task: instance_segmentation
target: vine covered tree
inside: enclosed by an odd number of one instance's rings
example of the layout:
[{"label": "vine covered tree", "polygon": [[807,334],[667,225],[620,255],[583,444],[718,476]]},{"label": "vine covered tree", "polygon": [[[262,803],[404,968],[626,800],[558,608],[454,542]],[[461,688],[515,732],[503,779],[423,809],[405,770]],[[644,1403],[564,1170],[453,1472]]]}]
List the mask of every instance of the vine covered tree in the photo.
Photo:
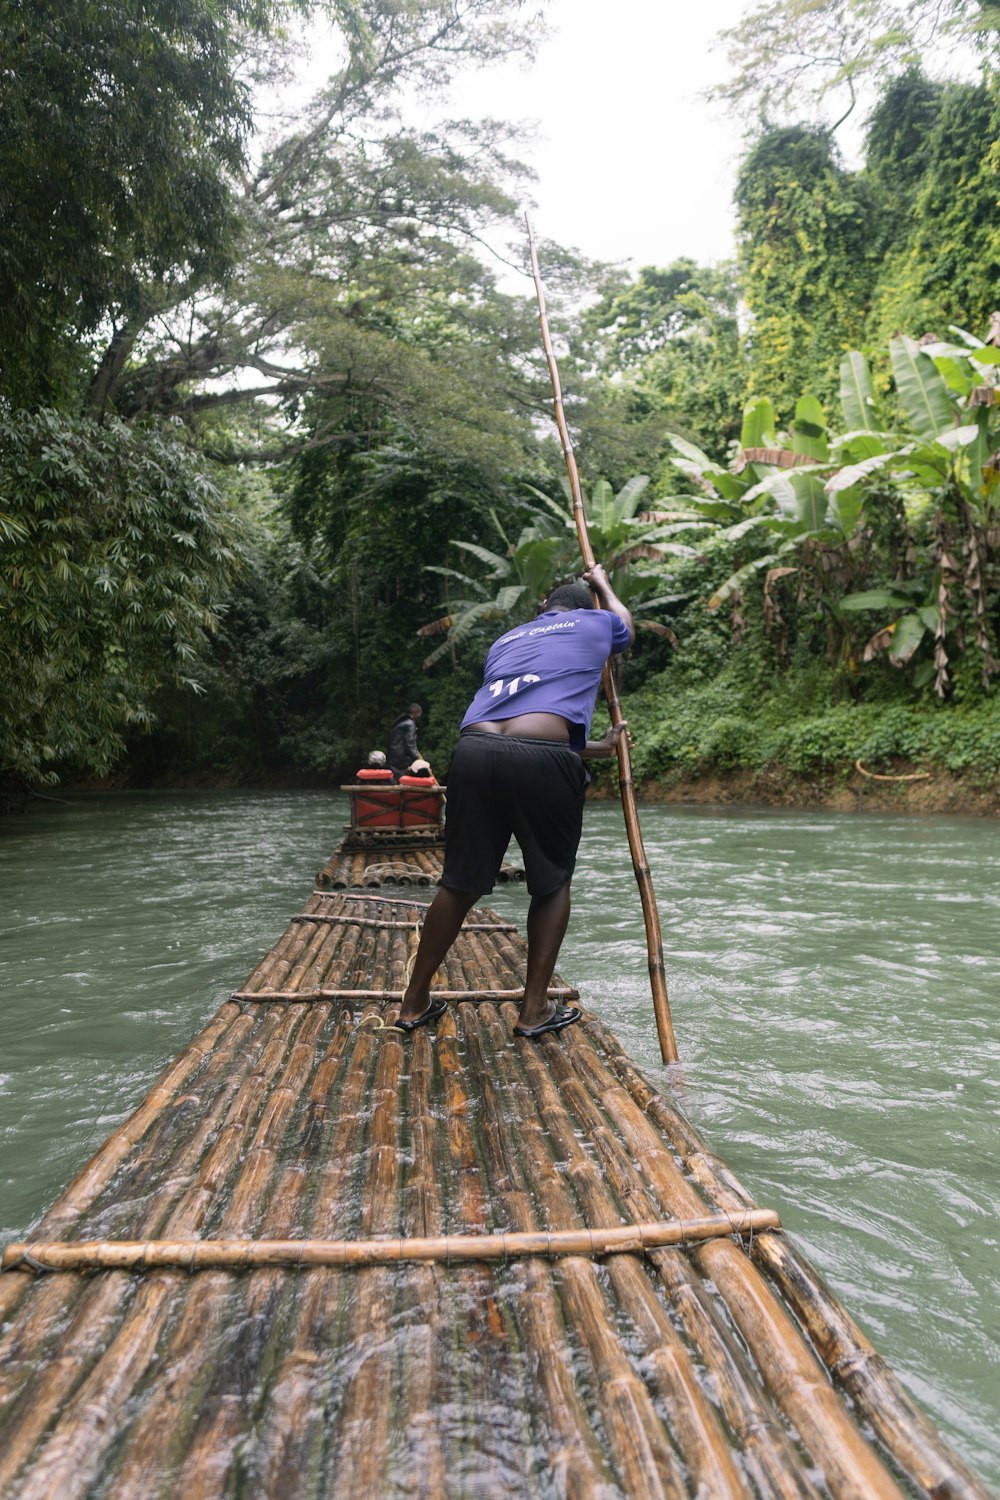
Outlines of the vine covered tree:
[{"label": "vine covered tree", "polygon": [[799,394],[809,393],[828,403],[837,390],[839,362],[845,350],[861,343],[879,261],[880,222],[876,197],[863,179],[841,166],[834,143],[826,131],[790,126],[765,133],[752,148],[741,170],[736,191],[745,301],[752,315],[750,390],[768,394],[782,416],[790,415]]}]

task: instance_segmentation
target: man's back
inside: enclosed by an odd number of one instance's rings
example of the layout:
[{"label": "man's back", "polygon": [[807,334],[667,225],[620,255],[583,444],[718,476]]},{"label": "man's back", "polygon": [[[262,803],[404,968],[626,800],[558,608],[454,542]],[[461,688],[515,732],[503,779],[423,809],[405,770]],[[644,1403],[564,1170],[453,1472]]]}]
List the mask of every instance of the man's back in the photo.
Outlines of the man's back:
[{"label": "man's back", "polygon": [[463,727],[484,720],[495,721],[537,712],[560,715],[571,727],[571,743],[582,745],[587,738],[603,666],[609,655],[627,649],[630,632],[617,615],[601,609],[550,610],[499,638],[487,653],[483,684],[464,715]]}]

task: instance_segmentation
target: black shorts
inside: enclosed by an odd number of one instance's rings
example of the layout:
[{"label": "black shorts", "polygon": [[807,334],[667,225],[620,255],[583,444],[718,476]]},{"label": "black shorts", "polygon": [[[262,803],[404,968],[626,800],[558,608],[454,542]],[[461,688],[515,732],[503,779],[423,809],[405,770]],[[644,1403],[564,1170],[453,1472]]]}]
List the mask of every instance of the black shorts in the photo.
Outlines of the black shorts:
[{"label": "black shorts", "polygon": [[456,745],[448,777],[444,867],[440,884],[450,889],[483,896],[492,890],[512,834],[516,838],[523,854],[528,890],[532,895],[547,896],[562,888],[572,877],[581,834],[585,788],[590,778],[580,757],[564,743],[466,730]]}]

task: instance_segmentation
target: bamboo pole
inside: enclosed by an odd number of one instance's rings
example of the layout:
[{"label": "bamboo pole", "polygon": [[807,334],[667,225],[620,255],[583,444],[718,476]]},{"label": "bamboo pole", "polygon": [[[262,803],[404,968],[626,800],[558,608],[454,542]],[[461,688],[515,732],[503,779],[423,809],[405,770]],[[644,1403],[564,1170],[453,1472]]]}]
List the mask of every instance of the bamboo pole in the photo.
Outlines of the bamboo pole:
[{"label": "bamboo pole", "polygon": [[[732,1243],[717,1239],[692,1250],[695,1267],[716,1286],[753,1355],[777,1404],[785,1413],[822,1469],[833,1496],[865,1496],[867,1500],[900,1500],[900,1489],[846,1412],[823,1367],[746,1253]],[[683,1216],[705,1205],[684,1177],[660,1135],[592,1049],[571,1048],[571,1059],[580,1076],[611,1116],[628,1151],[642,1160],[646,1181],[660,1210]]]},{"label": "bamboo pole", "polygon": [[464,1234],[412,1239],[327,1240],[299,1239],[280,1240],[212,1239],[119,1241],[15,1242],[4,1248],[1,1267],[4,1272],[25,1267],[38,1273],[69,1270],[151,1270],[166,1267],[192,1271],[210,1268],[243,1269],[259,1266],[371,1266],[413,1261],[451,1262],[542,1257],[583,1256],[592,1258],[731,1237],[742,1238],[780,1228],[780,1218],[775,1211],[759,1209],[732,1215],[709,1215],[683,1220],[661,1220],[608,1227],[522,1233]]},{"label": "bamboo pole", "polygon": [[[265,1495],[310,1495],[317,1492],[317,1476],[323,1460],[326,1427],[335,1419],[336,1363],[338,1346],[348,1341],[356,1288],[350,1278],[333,1276],[327,1268],[306,1268],[292,1291],[282,1346],[276,1353],[266,1403],[256,1422],[255,1474],[258,1490]],[[340,1083],[336,1098],[330,1098],[319,1154],[320,1170],[309,1190],[311,1233],[325,1238],[333,1226],[341,1224],[355,1201],[354,1182],[362,1160],[357,1148],[369,1104],[373,1066],[380,1061],[383,1049],[370,1026],[349,1028],[349,1047],[329,1084]],[[324,1109],[317,1090],[313,1090],[318,1106]]]},{"label": "bamboo pole", "polygon": [[[170,1280],[152,1278],[135,1289],[129,1278],[105,1277],[87,1286],[60,1342],[60,1359],[40,1363],[34,1375],[21,1385],[5,1419],[0,1457],[0,1494],[31,1457],[36,1457],[26,1493],[34,1493],[36,1470],[43,1493],[53,1494],[54,1475],[72,1475],[95,1436],[95,1425],[113,1424],[113,1415],[147,1367],[171,1307]],[[181,1149],[177,1182],[187,1183],[164,1224],[167,1235],[189,1236],[199,1225],[227,1161],[239,1151],[249,1113],[262,1092],[262,1074],[280,1036],[293,1033],[302,1017],[295,1014],[290,1027],[279,1011],[277,1026],[271,1021],[258,1028],[256,1045],[228,1059],[234,1083],[225,1088]],[[147,1234],[160,1225],[171,1198],[153,1197],[145,1217]],[[59,1411],[59,1426],[36,1456],[37,1441]],[[37,1340],[45,1340],[47,1328],[25,1329]],[[191,1182],[189,1171],[197,1161],[198,1174]],[[109,1343],[108,1332],[117,1323],[117,1329]]]},{"label": "bamboo pole", "polygon": [[[143,1195],[143,1164],[168,1157],[179,1132],[178,1120],[191,1112],[192,1102],[212,1086],[221,1071],[218,1065],[220,1039],[239,1045],[256,1022],[239,1016],[235,1008],[227,1005],[166,1071],[137,1110],[113,1134],[43,1218],[34,1232],[42,1238],[85,1222],[113,1178],[116,1184],[125,1183],[125,1196]],[[64,1278],[53,1278],[36,1291],[0,1340],[0,1411],[12,1403],[22,1385],[22,1370],[34,1371],[52,1319],[58,1316],[64,1324],[73,1314],[73,1305],[79,1294],[88,1295],[87,1286],[77,1278],[74,1286]],[[0,1306],[8,1313],[25,1289],[23,1275],[13,1274],[0,1280]],[[115,1201],[105,1203],[99,1221],[106,1229],[114,1224]],[[194,1094],[190,1086],[192,1077],[196,1078]],[[189,1091],[179,1095],[186,1083]],[[141,1142],[141,1155],[134,1149]]]},{"label": "bamboo pole", "polygon": [[[382,1494],[388,1462],[392,1410],[391,1389],[396,1357],[389,1331],[395,1316],[399,1287],[392,1275],[372,1262],[352,1284],[351,1339],[352,1355],[350,1376],[339,1392],[339,1412],[335,1427],[327,1413],[329,1462],[332,1472],[351,1476],[352,1486],[360,1496]],[[394,1036],[384,1041],[379,1053],[365,1155],[366,1169],[361,1200],[360,1227],[369,1235],[382,1235],[398,1222],[398,1194],[401,1172],[399,1153],[400,1123],[397,1102],[404,1053]]]},{"label": "bamboo pole", "polygon": [[[177,1472],[176,1490],[188,1500],[216,1500],[225,1485],[246,1429],[246,1385],[264,1363],[275,1315],[286,1283],[285,1273],[273,1268],[240,1278],[221,1272],[199,1278],[185,1296],[185,1306],[201,1300],[204,1310],[203,1344],[195,1378],[188,1384],[188,1430],[183,1439],[183,1460]],[[329,1008],[311,1012],[296,1035],[283,1068],[268,1096],[219,1225],[220,1234],[246,1233],[264,1221],[267,1196],[279,1173],[279,1153],[288,1135],[303,1094],[317,1066],[316,1043],[331,1013]],[[302,1192],[301,1173],[299,1183],[290,1182],[275,1222],[292,1227]],[[129,1436],[138,1477],[147,1446],[138,1433]],[[125,1500],[115,1483],[115,1500]],[[204,1297],[197,1297],[202,1283],[207,1284]],[[179,1392],[170,1393],[176,1403]]]},{"label": "bamboo pole", "polygon": [[289,971],[293,954],[301,941],[301,936],[290,923],[272,948],[260,961],[248,977],[244,988],[257,988],[279,975],[284,976]]},{"label": "bamboo pole", "polygon": [[[692,1268],[689,1257],[679,1250],[666,1248],[649,1252],[647,1260],[667,1293],[671,1307],[690,1349],[696,1351],[705,1371],[705,1383],[714,1395],[759,1496],[774,1500],[816,1500],[817,1492],[803,1471],[801,1458],[790,1442],[781,1419],[761,1386],[759,1375],[733,1335],[718,1296],[709,1294]],[[639,1213],[652,1214],[658,1205],[648,1190],[641,1162],[625,1149],[613,1122],[578,1076],[573,1062],[590,1047],[590,1022],[569,1048],[549,1048],[547,1061],[561,1094],[567,1098],[581,1132],[595,1152],[595,1169],[620,1203]]]},{"label": "bamboo pole", "polygon": [[[238,1280],[221,1271],[191,1280],[175,1273],[160,1273],[170,1284],[179,1319],[161,1358],[157,1377],[128,1433],[121,1452],[114,1453],[110,1490],[118,1500],[137,1500],[149,1493],[149,1475],[155,1474],[159,1483],[169,1475],[179,1492],[191,1500],[214,1496],[242,1427],[244,1412],[237,1387],[245,1380],[282,1279],[281,1272],[273,1271]],[[315,1040],[325,1018],[317,1009],[305,1019],[292,1042],[284,1068],[268,1096],[224,1210],[222,1226],[231,1233],[245,1228],[260,1215],[260,1200],[276,1170],[275,1150],[283,1137],[298,1090],[315,1063]],[[118,1438],[114,1422],[94,1434],[77,1469],[60,1477],[60,1500],[86,1495]]]},{"label": "bamboo pole", "polygon": [[[180,1132],[176,1122],[197,1107],[198,1092],[179,1097],[157,1085],[137,1112],[117,1130],[68,1191],[38,1225],[40,1233],[88,1223],[87,1212],[100,1197],[114,1175],[117,1182],[128,1167],[124,1181],[137,1188],[140,1206],[145,1180],[142,1157],[127,1157],[120,1163],[123,1142],[135,1135],[142,1141],[148,1169],[157,1159],[170,1165],[170,1181],[182,1180],[186,1165],[204,1149],[204,1140],[196,1130],[194,1141],[186,1140],[179,1162],[170,1162],[170,1144]],[[57,1277],[36,1292],[0,1344],[0,1406],[6,1420],[17,1421],[6,1409],[21,1400],[34,1410],[45,1403],[40,1395],[25,1394],[21,1368],[33,1370],[28,1382],[32,1393],[38,1390],[42,1375],[39,1351],[44,1347],[54,1315],[67,1326],[67,1344],[82,1336],[89,1315],[101,1316],[103,1292],[78,1280],[74,1288]],[[238,1043],[238,1066],[222,1066],[227,1053],[217,1048],[205,1053],[197,1089],[209,1088],[220,1077],[224,1080],[201,1126],[210,1130],[213,1110],[226,1102],[238,1084],[242,1070],[256,1054],[256,1044],[249,1038],[256,1024],[252,1018],[237,1017],[224,1035]],[[154,1230],[158,1220],[147,1211],[132,1226],[146,1235]],[[99,1219],[104,1225],[122,1217],[121,1207],[115,1202]],[[256,1030],[265,1037],[274,1026],[272,1020]],[[5,1454],[0,1454],[0,1489],[5,1472]],[[219,1038],[213,1026],[206,1029],[209,1037]],[[187,1081],[191,1073],[182,1069],[180,1081]],[[82,1292],[77,1309],[72,1308],[78,1292]],[[0,1297],[8,1281],[0,1280]],[[15,1275],[10,1278],[15,1286],[22,1279]]]},{"label": "bamboo pole", "polygon": [[[901,1468],[930,1494],[968,1495],[970,1500],[990,1500],[989,1492],[938,1433],[815,1270],[790,1239],[765,1234],[753,1242],[750,1253],[799,1320],[835,1382],[843,1388]],[[595,1023],[589,1028],[600,1038],[610,1065],[642,1109],[670,1139],[687,1172],[697,1180],[711,1205],[729,1212],[752,1206],[752,1197],[723,1162],[709,1150],[694,1127],[641,1076],[610,1031]]]},{"label": "bamboo pole", "polygon": [[[497,1270],[485,1259],[454,1268],[449,1277],[448,1295],[454,1309],[455,1330],[452,1339],[456,1394],[462,1412],[460,1461],[462,1472],[474,1477],[484,1462],[481,1413],[497,1409],[496,1389],[509,1387],[515,1378],[508,1327],[499,1304]],[[482,1237],[496,1220],[477,1148],[479,1082],[469,1066],[467,1047],[459,1047],[457,1018],[453,1013],[439,1030],[434,1054],[441,1083],[449,1176],[449,1222],[470,1237]],[[512,1411],[506,1408],[495,1416],[491,1444],[504,1449],[512,1439],[520,1446],[525,1422],[519,1411]],[[520,1493],[507,1466],[497,1475],[486,1457],[486,1476],[497,1495]],[[462,1013],[464,1037],[474,1023],[468,1010]]]},{"label": "bamboo pole", "polygon": [[[523,1371],[525,1386],[523,1409],[530,1426],[527,1453],[538,1452],[535,1465],[554,1493],[589,1500],[600,1500],[616,1487],[608,1460],[567,1358],[565,1323],[551,1268],[537,1257],[520,1261],[515,1274],[497,1281],[497,1298],[520,1341],[518,1368]],[[483,1124],[479,1136],[492,1189],[494,1211],[514,1227],[511,1232],[530,1233],[539,1231],[536,1205],[527,1183],[521,1147],[519,1100],[512,1096],[504,1070],[511,1052],[508,1035],[494,1006],[475,1012],[464,1012],[467,1038],[484,1037],[476,1091]],[[477,1055],[467,1039],[470,1060]]]},{"label": "bamboo pole", "polygon": [[[417,923],[372,917],[346,916],[317,913],[304,913],[290,919],[295,923],[315,923],[338,924],[345,926],[373,926],[382,929],[402,929],[413,932]],[[463,924],[462,932],[477,931],[495,931],[518,932],[516,924],[490,922]]]},{"label": "bamboo pole", "polygon": [[[701,1373],[696,1371],[687,1347],[662,1306],[648,1269],[635,1257],[624,1256],[609,1262],[609,1281],[628,1320],[633,1337],[640,1341],[643,1366],[667,1407],[667,1425],[685,1463],[690,1489],[717,1497],[749,1495],[748,1487],[734,1461],[730,1440],[704,1393]],[[590,1103],[583,1091],[569,1087],[558,1088],[552,1073],[536,1052],[521,1059],[555,1151],[585,1213],[592,1220],[625,1213],[634,1206],[629,1197],[617,1200],[610,1185],[581,1144],[581,1124],[585,1133],[593,1117],[577,1105]]]},{"label": "bamboo pole", "polygon": [[[647,940],[649,976],[662,1059],[666,1064],[678,1060],[667,991],[662,941],[653,885],[640,829],[627,735],[621,734],[617,743],[620,786],[626,829],[641,901]],[[594,567],[595,559],[589,537],[578,471],[564,410],[558,369],[550,336],[538,257],[530,222],[526,217],[530,257],[537,299],[542,340],[553,392],[555,416],[570,482],[574,514],[585,568]],[[603,680],[612,724],[620,724],[623,718],[614,671],[609,663],[605,667]]]},{"label": "bamboo pole", "polygon": [[[276,1433],[275,1408],[284,1416],[288,1399],[301,1401],[306,1383],[318,1373],[314,1361],[305,1362],[290,1387],[279,1383],[268,1386],[269,1363],[285,1349],[286,1322],[297,1291],[310,1276],[331,1274],[305,1271],[303,1278],[289,1278],[282,1268],[256,1270],[244,1277],[229,1279],[236,1288],[246,1287],[244,1309],[236,1308],[237,1331],[218,1353],[218,1368],[205,1415],[201,1417],[175,1489],[192,1500],[215,1500],[226,1487],[226,1472],[218,1473],[213,1432],[223,1432],[223,1457],[228,1464],[238,1449],[243,1466],[252,1474],[273,1456],[268,1438]],[[352,1061],[371,1046],[342,1016],[336,1021],[327,1049],[314,1072],[296,1122],[296,1148],[284,1166],[261,1223],[261,1232],[290,1232],[308,1211],[309,1200],[331,1190],[334,1210],[339,1207],[335,1184],[326,1169],[338,1145],[331,1133],[338,1129],[337,1112],[342,1106],[350,1128],[357,1125],[353,1096],[344,1091]],[[306,1459],[288,1475],[288,1486],[263,1487],[263,1493],[307,1495],[316,1493]],[[267,1399],[257,1401],[252,1421],[247,1419],[246,1371],[259,1370],[257,1390],[264,1385]],[[230,1447],[229,1429],[212,1425],[224,1422],[226,1409],[242,1430],[233,1429],[235,1440]],[[326,1325],[329,1339],[337,1338],[336,1318]],[[145,1500],[142,1488],[124,1500]],[[362,1088],[368,1073],[363,1062],[360,1069]],[[318,1166],[320,1171],[310,1176],[309,1167]],[[287,1424],[295,1431],[295,1417]],[[266,1422],[267,1438],[260,1433]]]},{"label": "bamboo pole", "polygon": [[[621,1327],[621,1313],[628,1318],[628,1343],[634,1360],[666,1406],[666,1425],[683,1458],[690,1492],[718,1497],[744,1497],[749,1493],[734,1463],[728,1437],[709,1402],[685,1344],[662,1306],[655,1284],[638,1257],[625,1255],[608,1260],[608,1283],[617,1298],[620,1311],[611,1321]],[[617,1200],[581,1142],[580,1121],[563,1108],[544,1060],[536,1053],[520,1059],[552,1148],[560,1162],[560,1169],[590,1223],[625,1215],[633,1205],[629,1198]],[[540,1171],[548,1170],[543,1157]],[[528,1108],[527,1101],[517,1113]]]},{"label": "bamboo pole", "polygon": [[[404,1309],[406,1352],[400,1375],[402,1417],[395,1432],[404,1449],[398,1468],[412,1476],[417,1500],[435,1500],[446,1492],[447,1461],[439,1413],[452,1409],[455,1396],[451,1364],[446,1353],[453,1345],[454,1300],[446,1297],[443,1272],[431,1262],[413,1266],[401,1301]],[[402,1143],[408,1165],[401,1196],[402,1228],[408,1236],[438,1237],[442,1229],[442,1197],[436,1158],[436,1121],[432,1110],[433,1052],[428,1032],[417,1033],[411,1051],[405,1102],[401,1107],[409,1138]]]},{"label": "bamboo pole", "polygon": [[[404,993],[403,989],[345,989],[326,987],[314,990],[250,991],[234,992],[230,999],[243,1003],[254,1002],[263,1004],[278,1003],[305,1003],[330,1000],[362,1000],[374,1003],[401,1003]],[[435,988],[430,991],[432,999],[441,998],[456,1002],[494,1003],[507,999],[518,1002],[523,999],[524,987],[500,990],[465,989],[456,984],[455,988]],[[579,991],[568,985],[550,985],[547,991],[548,998],[579,1000]],[[458,979],[462,978],[459,966]]]},{"label": "bamboo pole", "polygon": [[[659,1500],[686,1500],[688,1492],[683,1471],[645,1383],[623,1349],[616,1325],[591,1258],[572,1254],[558,1262],[552,1274],[566,1320],[590,1366],[584,1383],[591,1401],[590,1421],[599,1423],[623,1493],[655,1497]],[[510,1047],[504,1024],[496,1018],[494,1062],[509,1114],[517,1121],[517,1143],[527,1188],[552,1232],[579,1241],[580,1209],[555,1163],[549,1114],[544,1100],[537,1097],[531,1083],[545,1067],[534,1053],[528,1058]],[[512,1012],[504,1012],[512,1025]]]},{"label": "bamboo pole", "polygon": [[[47,1235],[58,1234],[82,1217],[101,1193],[116,1170],[161,1113],[169,1106],[187,1080],[197,1073],[220,1039],[238,1017],[236,1008],[226,1004],[163,1071],[137,1109],[110,1135],[43,1216],[36,1230]],[[30,1278],[13,1275],[0,1282],[0,1323],[6,1321],[31,1285]],[[4,1362],[4,1341],[0,1339],[0,1363]]]}]

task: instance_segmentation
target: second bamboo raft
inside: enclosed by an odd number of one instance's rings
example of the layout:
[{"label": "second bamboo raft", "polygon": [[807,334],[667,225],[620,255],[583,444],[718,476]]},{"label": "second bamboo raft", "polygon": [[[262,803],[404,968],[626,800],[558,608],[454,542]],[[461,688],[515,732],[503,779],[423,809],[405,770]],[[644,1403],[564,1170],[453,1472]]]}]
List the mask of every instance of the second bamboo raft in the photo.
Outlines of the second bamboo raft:
[{"label": "second bamboo raft", "polygon": [[[444,842],[441,829],[404,830],[396,831],[361,830],[350,826],[330,858],[316,874],[316,886],[325,890],[415,886],[432,887],[437,885],[443,868]],[[505,862],[498,873],[498,882],[502,884],[524,882],[523,868]]]}]

